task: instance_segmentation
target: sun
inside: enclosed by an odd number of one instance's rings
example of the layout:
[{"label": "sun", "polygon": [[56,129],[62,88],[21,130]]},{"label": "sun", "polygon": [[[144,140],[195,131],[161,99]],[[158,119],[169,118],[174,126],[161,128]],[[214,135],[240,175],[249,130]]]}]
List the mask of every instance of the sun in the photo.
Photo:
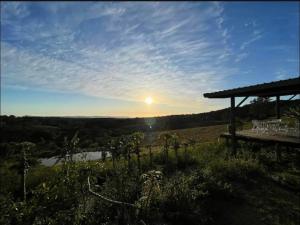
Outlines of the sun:
[{"label": "sun", "polygon": [[151,105],[153,102],[153,100],[151,96],[147,96],[149,97],[145,98],[145,103],[149,105]]}]

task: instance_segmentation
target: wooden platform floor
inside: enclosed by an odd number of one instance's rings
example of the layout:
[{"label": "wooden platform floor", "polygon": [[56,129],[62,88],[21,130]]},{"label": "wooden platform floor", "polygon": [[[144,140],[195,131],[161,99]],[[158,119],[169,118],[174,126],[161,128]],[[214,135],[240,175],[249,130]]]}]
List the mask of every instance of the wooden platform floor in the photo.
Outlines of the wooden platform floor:
[{"label": "wooden platform floor", "polygon": [[[238,140],[242,140],[252,142],[258,142],[270,144],[277,144],[287,146],[300,148],[300,139],[299,137],[295,137],[279,135],[272,135],[260,133],[255,132],[251,130],[245,130],[241,131],[237,131],[236,134],[236,139]],[[222,135],[221,133],[221,137],[226,138],[231,138],[231,134],[227,133],[223,133]]]}]

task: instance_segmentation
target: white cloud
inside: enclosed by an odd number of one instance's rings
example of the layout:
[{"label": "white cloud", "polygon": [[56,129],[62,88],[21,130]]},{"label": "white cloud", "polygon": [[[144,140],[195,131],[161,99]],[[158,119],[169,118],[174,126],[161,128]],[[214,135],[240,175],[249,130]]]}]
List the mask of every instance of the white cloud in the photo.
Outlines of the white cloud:
[{"label": "white cloud", "polygon": [[243,50],[249,46],[251,44],[257,41],[262,38],[262,32],[259,30],[254,30],[252,34],[252,37],[248,40],[242,43],[240,47],[241,50]]},{"label": "white cloud", "polygon": [[281,69],[282,70],[279,70],[276,74],[276,80],[282,80],[286,79],[290,77],[291,76],[287,74],[287,72]]},{"label": "white cloud", "polygon": [[244,52],[243,53],[237,54],[235,60],[235,62],[239,62],[246,58],[248,58],[246,57],[250,54]]},{"label": "white cloud", "polygon": [[28,16],[29,14],[29,12],[25,4],[23,4],[19,2],[2,2],[1,5],[1,22],[5,24],[16,20],[17,19],[22,19]]},{"label": "white cloud", "polygon": [[[184,3],[177,5],[166,3],[110,4],[98,3],[92,7],[83,7],[87,11],[76,9],[76,14],[69,18],[64,18],[60,13],[70,5],[61,5],[50,9],[49,21],[33,19],[27,25],[21,26],[21,22],[10,23],[11,29],[15,32],[13,37],[20,42],[1,41],[1,59],[2,63],[1,72],[4,85],[13,85],[25,87],[36,87],[60,91],[76,92],[94,96],[130,100],[139,100],[147,94],[151,93],[163,103],[174,105],[195,105],[202,101],[202,92],[222,86],[225,78],[234,73],[234,69],[227,66],[225,62],[232,53],[226,41],[230,36],[224,24],[222,4],[217,3],[211,4],[197,4],[198,9],[193,8],[194,3]],[[219,28],[219,33],[213,32]]]}]

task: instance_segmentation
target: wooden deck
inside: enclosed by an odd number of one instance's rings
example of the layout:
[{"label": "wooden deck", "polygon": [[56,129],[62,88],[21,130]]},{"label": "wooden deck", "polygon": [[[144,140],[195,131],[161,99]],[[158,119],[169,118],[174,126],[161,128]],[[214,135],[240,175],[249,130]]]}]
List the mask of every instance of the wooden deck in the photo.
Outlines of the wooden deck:
[{"label": "wooden deck", "polygon": [[[277,145],[275,144],[286,146],[300,148],[300,138],[287,136],[271,135],[260,133],[253,132],[252,130],[244,130],[242,131],[237,131],[236,134],[236,140],[240,140],[252,142],[256,142],[268,144],[273,145]],[[231,134],[227,133],[224,133],[220,136],[227,139],[231,138]]]}]

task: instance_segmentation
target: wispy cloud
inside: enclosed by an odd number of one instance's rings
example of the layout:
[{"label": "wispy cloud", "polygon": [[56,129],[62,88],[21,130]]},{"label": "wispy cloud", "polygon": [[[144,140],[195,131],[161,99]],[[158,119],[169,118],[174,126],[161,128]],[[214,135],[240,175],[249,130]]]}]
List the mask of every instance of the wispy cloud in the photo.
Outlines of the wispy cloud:
[{"label": "wispy cloud", "polygon": [[283,80],[288,78],[291,76],[284,70],[283,69],[279,70],[276,74],[276,80]]},{"label": "wispy cloud", "polygon": [[237,45],[239,46],[236,50],[234,56],[235,58],[233,62],[238,63],[245,60],[251,55],[248,50],[248,48],[255,44],[257,41],[263,38],[263,34],[262,30],[256,20],[252,20],[244,23],[241,22],[241,24],[239,32],[243,32],[245,34],[240,36],[242,40],[240,44]]},{"label": "wispy cloud", "polygon": [[[205,101],[202,97],[202,93],[221,89],[228,84],[228,77],[238,74],[239,69],[237,65],[251,55],[250,47],[263,38],[265,31],[256,20],[236,20],[234,25],[229,26],[230,20],[226,14],[226,8],[223,3],[189,2],[173,3],[169,2],[107,3],[71,3],[67,2],[55,3],[1,3],[1,26],[2,30],[1,41],[1,73],[2,85],[29,88],[40,88],[48,90],[74,92],[92,96],[138,101],[143,99],[146,95],[152,95],[161,103],[180,106],[203,105]],[[244,33],[239,40],[232,31]]]},{"label": "wispy cloud", "polygon": [[243,53],[237,54],[235,60],[235,62],[239,62],[244,59],[250,54],[244,52]]},{"label": "wispy cloud", "polygon": [[262,38],[262,32],[259,30],[254,30],[252,34],[250,39],[246,41],[241,44],[240,49],[243,50],[251,44],[257,41]]},{"label": "wispy cloud", "polygon": [[[28,13],[25,17],[30,23],[22,23],[23,15],[19,17],[20,6],[13,10],[8,3],[2,13],[9,18],[15,15],[15,21],[8,23],[10,31],[4,37],[1,44],[2,71],[4,84],[31,87],[39,86],[48,89],[73,91],[89,95],[130,100],[140,100],[147,94],[152,94],[162,102],[168,104],[183,105],[200,102],[201,98],[195,97],[206,91],[210,87],[217,87],[231,71],[222,60],[218,61],[213,59],[222,55],[226,58],[226,43],[216,42],[227,37],[227,29],[220,27],[220,33],[214,33],[214,26],[219,26],[221,16],[223,10],[221,4],[193,3],[183,3],[179,5],[151,3],[125,4],[98,3],[88,7],[82,3],[86,11],[81,10],[72,16],[72,20],[65,19],[61,13],[71,9],[68,4],[48,8],[44,5],[40,5],[48,10],[47,19],[37,18],[30,14],[33,10],[29,4],[24,3],[21,8]],[[80,9],[73,6],[75,12]]]}]

